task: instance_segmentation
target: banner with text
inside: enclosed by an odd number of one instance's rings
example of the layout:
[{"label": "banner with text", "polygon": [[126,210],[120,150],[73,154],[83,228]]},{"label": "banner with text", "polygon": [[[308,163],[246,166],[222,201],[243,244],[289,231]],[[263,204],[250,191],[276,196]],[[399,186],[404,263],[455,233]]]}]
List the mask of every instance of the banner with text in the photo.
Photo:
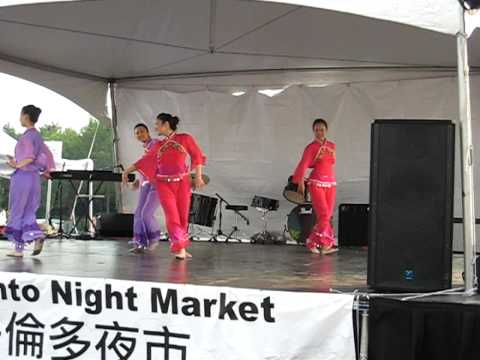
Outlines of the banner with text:
[{"label": "banner with text", "polygon": [[0,359],[41,359],[64,360],[70,359],[173,360],[246,360],[262,359],[277,360],[290,359],[355,360],[352,318],[353,295],[274,291],[114,280],[0,272]]}]

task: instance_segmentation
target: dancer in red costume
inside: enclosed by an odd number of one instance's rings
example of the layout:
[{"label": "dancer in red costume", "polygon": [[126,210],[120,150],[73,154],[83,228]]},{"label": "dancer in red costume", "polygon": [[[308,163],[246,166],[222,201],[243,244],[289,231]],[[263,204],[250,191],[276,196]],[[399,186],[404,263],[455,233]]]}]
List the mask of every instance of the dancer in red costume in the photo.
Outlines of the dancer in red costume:
[{"label": "dancer in red costume", "polygon": [[334,233],[331,224],[331,219],[333,214],[336,194],[336,181],[334,168],[336,157],[335,158],[336,147],[334,143],[327,140],[328,123],[322,119],[316,119],[313,123],[312,127],[315,138],[306,148],[293,176],[293,182],[298,185],[298,191],[303,194],[305,193],[305,183],[304,178],[306,170],[309,168],[313,169],[307,181],[312,200],[312,204],[316,215],[316,223],[306,242],[307,248],[314,253],[330,254],[337,251],[335,244]]},{"label": "dancer in red costume", "polygon": [[[176,132],[179,118],[166,113],[162,113],[157,116],[156,123],[156,129],[159,135],[164,135],[166,138],[154,144],[142,158],[126,169],[123,176],[126,183],[128,174],[137,170],[153,184],[155,184],[161,205],[164,211],[171,250],[177,259],[184,259],[191,256],[186,250],[190,243],[188,236],[188,223],[190,207],[191,191],[190,173],[192,169],[195,173],[194,188],[199,189],[206,185],[202,179],[202,169],[207,159],[193,137],[188,134]],[[190,157],[190,167],[186,164]]]}]

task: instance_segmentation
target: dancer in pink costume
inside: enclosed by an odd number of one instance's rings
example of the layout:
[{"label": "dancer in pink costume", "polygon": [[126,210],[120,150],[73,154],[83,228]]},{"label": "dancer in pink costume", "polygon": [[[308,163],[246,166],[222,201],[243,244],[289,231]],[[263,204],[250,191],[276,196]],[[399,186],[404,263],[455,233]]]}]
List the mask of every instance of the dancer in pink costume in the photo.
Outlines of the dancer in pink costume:
[{"label": "dancer in pink costume", "polygon": [[311,195],[312,203],[316,216],[316,223],[306,242],[307,248],[314,253],[330,254],[337,251],[335,244],[334,234],[331,222],[334,209],[336,194],[336,180],[334,168],[336,158],[335,156],[336,148],[335,144],[327,139],[328,125],[326,121],[322,119],[316,119],[313,123],[312,127],[315,138],[305,149],[302,157],[293,175],[293,182],[298,185],[298,191],[303,194],[305,193],[305,184],[304,177],[308,168],[313,169],[307,180],[308,185],[308,189]]},{"label": "dancer in pink costume", "polygon": [[[179,121],[178,117],[163,112],[157,116],[156,123],[156,129],[159,135],[164,135],[166,138],[154,144],[142,158],[126,169],[124,173],[124,182],[126,182],[128,174],[137,170],[146,178],[156,185],[157,193],[165,215],[171,250],[177,259],[184,259],[191,256],[186,250],[190,243],[188,235],[188,223],[190,207],[191,193],[190,170],[195,172],[194,188],[201,189],[205,184],[202,178],[202,169],[207,159],[191,135],[176,132]],[[190,158],[190,167],[186,162]]]}]

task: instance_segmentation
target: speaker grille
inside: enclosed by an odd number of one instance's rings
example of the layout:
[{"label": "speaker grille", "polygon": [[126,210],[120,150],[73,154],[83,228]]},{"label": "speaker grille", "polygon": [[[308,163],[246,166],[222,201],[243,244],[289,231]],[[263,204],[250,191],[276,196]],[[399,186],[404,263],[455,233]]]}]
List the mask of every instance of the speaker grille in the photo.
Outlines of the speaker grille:
[{"label": "speaker grille", "polygon": [[451,121],[415,120],[376,120],[372,126],[372,147],[370,197],[369,263],[368,284],[375,288],[388,290],[409,291],[432,291],[451,287],[451,257],[453,218],[454,152],[454,126]]}]

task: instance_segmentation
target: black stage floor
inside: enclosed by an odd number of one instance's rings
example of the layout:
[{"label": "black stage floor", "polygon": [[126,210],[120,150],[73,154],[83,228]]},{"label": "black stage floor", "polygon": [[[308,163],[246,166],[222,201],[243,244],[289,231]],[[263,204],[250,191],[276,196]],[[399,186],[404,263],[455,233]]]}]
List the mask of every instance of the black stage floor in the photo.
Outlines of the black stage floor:
[{"label": "black stage floor", "polygon": [[[0,271],[33,273],[143,281],[198,284],[202,285],[297,291],[328,292],[332,289],[347,292],[355,290],[366,291],[367,250],[359,248],[342,248],[338,253],[326,256],[310,254],[304,247],[291,245],[254,245],[250,244],[194,242],[190,250],[194,258],[184,261],[174,260],[168,250],[168,243],[162,241],[153,253],[135,255],[128,252],[129,246],[127,240],[95,241],[49,239],[46,244],[43,253],[37,257],[31,257],[29,250],[23,259],[8,258],[4,254],[11,249],[11,244],[7,241],[0,242]],[[463,266],[463,257],[456,255],[454,259],[454,286],[460,286]]]}]

